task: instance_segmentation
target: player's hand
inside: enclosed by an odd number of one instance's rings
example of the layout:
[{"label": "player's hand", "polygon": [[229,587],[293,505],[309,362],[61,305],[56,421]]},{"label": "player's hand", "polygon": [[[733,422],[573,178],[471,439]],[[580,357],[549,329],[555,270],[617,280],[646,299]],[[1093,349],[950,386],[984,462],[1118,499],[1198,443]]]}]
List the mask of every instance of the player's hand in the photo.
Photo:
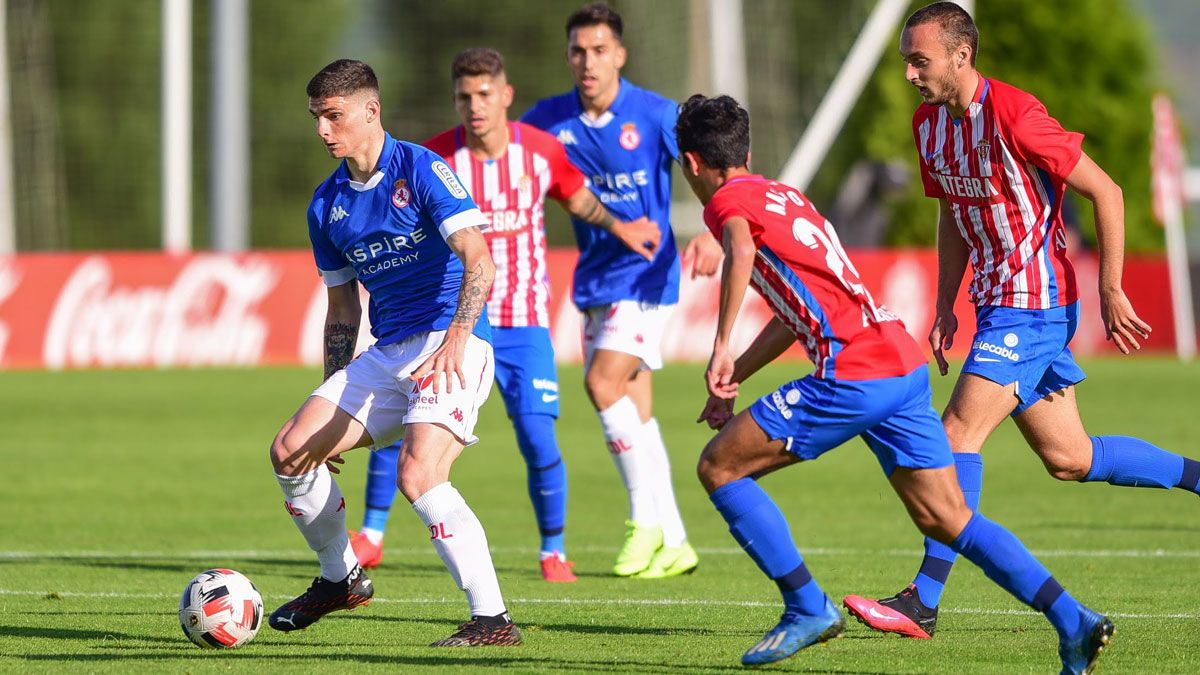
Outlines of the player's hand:
[{"label": "player's hand", "polygon": [[705,231],[691,240],[685,248],[683,255],[683,262],[691,264],[691,278],[694,279],[699,276],[714,276],[720,267],[724,252],[722,247],[710,232]]},{"label": "player's hand", "polygon": [[649,261],[653,260],[661,241],[662,233],[656,222],[644,217],[628,222],[616,221],[610,231],[615,236],[628,248],[637,253]]},{"label": "player's hand", "polygon": [[340,474],[340,466],[345,463],[345,459],[339,454],[328,458],[325,463],[330,473],[335,474]]},{"label": "player's hand", "polygon": [[442,344],[409,377],[415,383],[428,374],[433,373],[432,383],[434,395],[441,392],[440,383],[444,380],[446,393],[453,393],[456,378],[461,388],[466,389],[466,383],[462,368],[465,357],[465,348],[471,330],[457,326],[451,326],[446,332]]},{"label": "player's hand", "polygon": [[953,311],[938,312],[929,335],[929,341],[941,376],[948,375],[949,367],[942,350],[949,350],[953,344],[953,337],[958,328],[958,323]]},{"label": "player's hand", "polygon": [[714,348],[705,376],[707,389],[710,396],[722,399],[731,400],[737,396],[738,384],[732,381],[734,370],[734,359],[727,349],[721,348]]},{"label": "player's hand", "polygon": [[1113,291],[1102,291],[1100,295],[1101,313],[1107,340],[1111,340],[1123,354],[1131,353],[1130,346],[1134,350],[1141,350],[1141,345],[1138,339],[1148,339],[1153,328],[1137,316],[1129,300],[1121,288]]},{"label": "player's hand", "polygon": [[707,423],[710,429],[718,430],[724,427],[733,416],[734,398],[727,399],[710,396],[707,400],[704,408],[696,421]]}]

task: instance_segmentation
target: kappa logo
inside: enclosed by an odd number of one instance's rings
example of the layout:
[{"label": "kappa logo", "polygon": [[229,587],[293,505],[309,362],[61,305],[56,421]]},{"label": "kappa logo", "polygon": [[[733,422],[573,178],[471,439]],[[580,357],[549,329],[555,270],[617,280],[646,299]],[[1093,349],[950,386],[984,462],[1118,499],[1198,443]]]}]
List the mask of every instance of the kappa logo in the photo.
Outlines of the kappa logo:
[{"label": "kappa logo", "polygon": [[460,408],[455,408],[449,415],[457,421],[457,422],[462,423],[464,419],[464,416]]},{"label": "kappa logo", "polygon": [[407,186],[407,179],[399,179],[393,184],[392,203],[398,208],[405,208],[411,201],[411,192]]},{"label": "kappa logo", "polygon": [[635,124],[631,122],[623,125],[619,138],[619,143],[622,148],[631,151],[636,149],[640,144],[640,136]]},{"label": "kappa logo", "polygon": [[296,508],[291,502],[285,501],[285,509],[291,516],[295,517],[299,517],[304,515],[303,511]]},{"label": "kappa logo", "polygon": [[577,145],[577,140],[573,133],[568,129],[562,129],[557,135],[557,140],[564,145]]},{"label": "kappa logo", "polygon": [[330,214],[328,223],[333,223],[338,222],[343,219],[350,216],[349,212],[339,205],[334,207]]},{"label": "kappa logo", "polygon": [[468,195],[451,168],[442,161],[436,161],[430,166],[434,172],[449,191],[451,195],[458,199],[466,199]]}]

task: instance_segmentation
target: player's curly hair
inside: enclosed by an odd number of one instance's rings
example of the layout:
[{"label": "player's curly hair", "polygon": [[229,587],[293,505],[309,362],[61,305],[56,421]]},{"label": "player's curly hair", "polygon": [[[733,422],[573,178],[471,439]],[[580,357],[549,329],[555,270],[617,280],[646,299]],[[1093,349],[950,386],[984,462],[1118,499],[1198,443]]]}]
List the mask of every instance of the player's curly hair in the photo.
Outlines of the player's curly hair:
[{"label": "player's curly hair", "polygon": [[913,13],[904,24],[904,31],[928,23],[937,23],[941,30],[941,40],[949,53],[964,43],[971,48],[970,64],[975,67],[978,45],[978,30],[970,14],[962,7],[954,2],[942,1],[925,6]]},{"label": "player's curly hair", "polygon": [[350,96],[361,91],[369,90],[378,98],[379,90],[378,80],[372,68],[364,62],[350,59],[339,59],[327,65],[311,78],[306,89],[309,99],[323,99],[338,96]]},{"label": "player's curly hair", "polygon": [[566,33],[569,40],[573,30],[577,28],[604,24],[609,27],[613,35],[618,42],[622,42],[623,28],[623,22],[621,16],[613,7],[603,2],[596,2],[585,6],[573,13],[568,19],[566,25]]},{"label": "player's curly hair", "polygon": [[494,78],[505,72],[503,56],[497,50],[484,47],[473,47],[460,52],[454,59],[451,66],[452,80],[457,80],[465,76],[479,76],[486,75]]},{"label": "player's curly hair", "polygon": [[680,152],[695,152],[710,167],[718,169],[747,166],[750,147],[749,113],[734,99],[726,95],[710,98],[696,93],[680,106],[676,126],[676,135]]}]

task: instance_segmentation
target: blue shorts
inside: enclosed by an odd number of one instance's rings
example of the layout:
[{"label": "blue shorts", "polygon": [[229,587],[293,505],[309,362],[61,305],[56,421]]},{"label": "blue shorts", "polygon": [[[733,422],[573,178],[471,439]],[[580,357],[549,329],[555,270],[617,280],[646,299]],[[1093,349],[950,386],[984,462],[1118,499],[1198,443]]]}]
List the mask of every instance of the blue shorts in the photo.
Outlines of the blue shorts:
[{"label": "blue shorts", "polygon": [[1084,380],[1086,375],[1076,363],[1068,347],[1078,325],[1079,306],[1077,302],[1065,306],[1043,310],[988,306],[978,307],[976,333],[962,372],[980,376],[1004,386],[1015,383],[1019,403],[1011,415],[1016,416],[1045,396]]},{"label": "blue shorts", "polygon": [[504,401],[509,418],[528,413],[546,414],[557,418],[559,414],[559,390],[553,349],[548,329],[536,326],[529,327],[493,328],[493,340],[495,364],[495,380]]},{"label": "blue shorts", "polygon": [[857,436],[861,437],[875,454],[886,475],[890,476],[897,467],[918,469],[937,468],[953,465],[953,456],[939,416],[932,406],[928,366],[922,366],[903,376],[870,380],[848,380],[824,379],[808,376],[788,383],[756,401],[749,409],[753,418],[772,440],[784,440],[788,451],[803,460],[811,460]]}]

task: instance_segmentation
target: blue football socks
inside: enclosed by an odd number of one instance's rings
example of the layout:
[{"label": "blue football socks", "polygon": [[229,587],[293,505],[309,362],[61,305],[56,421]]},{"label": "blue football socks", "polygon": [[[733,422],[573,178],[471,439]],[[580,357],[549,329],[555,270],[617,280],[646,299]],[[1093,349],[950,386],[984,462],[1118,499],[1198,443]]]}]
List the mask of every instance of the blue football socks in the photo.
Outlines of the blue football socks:
[{"label": "blue football socks", "polygon": [[[920,570],[913,582],[922,603],[926,606],[932,608],[939,605],[944,586],[957,556],[953,549],[933,539],[926,537],[924,542],[925,554]],[[978,509],[982,484],[983,463],[981,454],[976,453],[954,453],[955,468],[958,482],[964,495],[967,506],[974,512]]]},{"label": "blue football socks", "polygon": [[1197,484],[1200,480],[1200,462],[1169,452],[1138,438],[1108,435],[1091,437],[1093,452],[1092,464],[1089,473],[1081,482],[1103,481],[1118,486],[1169,488],[1178,487],[1194,492],[1199,492]]},{"label": "blue football socks", "polygon": [[528,492],[533,506],[541,538],[541,551],[547,553],[556,551],[565,554],[564,532],[567,494],[567,477],[555,436],[555,419],[552,415],[528,413],[517,415],[512,419],[519,449],[526,463]]},{"label": "blue football socks", "polygon": [[771,498],[750,478],[743,478],[720,487],[710,495],[711,501],[727,522],[731,534],[767,576],[776,582],[783,597],[786,611],[813,616],[821,615],[826,609],[826,595],[813,579],[792,539],[786,519]]},{"label": "blue football socks", "polygon": [[987,576],[1019,600],[1045,615],[1062,637],[1074,635],[1079,629],[1081,604],[1062,589],[1049,572],[1025,547],[1018,539],[1007,530],[976,512],[950,547],[980,567]]},{"label": "blue football socks", "polygon": [[397,467],[402,441],[398,442],[370,453],[368,467],[365,496],[366,510],[361,528],[384,532],[397,489]]}]

